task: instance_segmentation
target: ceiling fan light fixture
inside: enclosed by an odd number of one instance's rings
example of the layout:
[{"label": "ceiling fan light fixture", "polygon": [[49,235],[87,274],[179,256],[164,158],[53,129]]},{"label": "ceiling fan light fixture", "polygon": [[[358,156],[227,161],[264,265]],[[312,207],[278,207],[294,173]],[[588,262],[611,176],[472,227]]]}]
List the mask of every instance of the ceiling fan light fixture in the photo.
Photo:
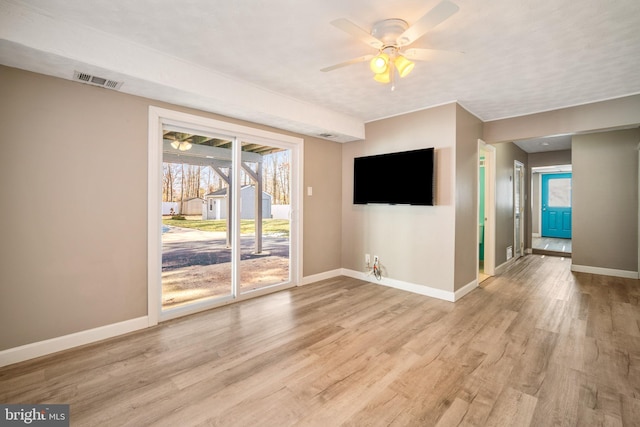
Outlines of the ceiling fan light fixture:
[{"label": "ceiling fan light fixture", "polygon": [[186,151],[192,148],[192,144],[187,141],[186,141],[175,140],[171,142],[171,146],[175,149],[181,151]]},{"label": "ceiling fan light fixture", "polygon": [[377,54],[364,55],[345,62],[321,69],[322,73],[353,64],[368,61],[376,81],[383,83],[391,83],[392,91],[395,87],[396,74],[395,67],[400,78],[404,77],[411,73],[415,65],[407,56],[416,60],[423,61],[430,60],[433,49],[411,48],[405,49],[421,37],[459,11],[459,7],[450,0],[439,0],[438,4],[431,8],[427,13],[410,25],[404,20],[395,18],[382,20],[374,23],[370,31],[365,30],[347,19],[337,19],[331,22],[336,27],[368,45],[378,50]]},{"label": "ceiling fan light fixture", "polygon": [[404,77],[408,75],[413,69],[416,64],[403,56],[398,56],[395,60],[395,66],[397,69],[400,77]]},{"label": "ceiling fan light fixture", "polygon": [[385,73],[389,67],[389,56],[385,53],[381,53],[376,56],[370,61],[370,67],[373,72],[377,74]]},{"label": "ceiling fan light fixture", "polygon": [[390,83],[391,79],[391,74],[390,69],[388,66],[386,71],[382,73],[376,73],[374,76],[374,80],[381,83]]}]

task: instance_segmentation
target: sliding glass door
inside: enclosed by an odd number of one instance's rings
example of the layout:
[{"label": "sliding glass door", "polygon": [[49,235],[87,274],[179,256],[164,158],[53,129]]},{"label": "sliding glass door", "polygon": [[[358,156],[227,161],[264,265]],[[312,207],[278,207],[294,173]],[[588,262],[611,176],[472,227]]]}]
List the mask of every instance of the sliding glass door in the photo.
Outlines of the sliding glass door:
[{"label": "sliding glass door", "polygon": [[242,162],[240,198],[240,214],[241,222],[240,293],[246,293],[284,283],[290,281],[290,245],[291,177],[290,150],[274,146],[242,142],[242,153],[256,153],[250,160]]},{"label": "sliding glass door", "polygon": [[[155,190],[158,203],[150,201],[150,209],[160,205],[155,218],[150,217],[149,307],[153,310],[154,293],[153,282],[158,280],[159,296],[158,320],[167,319],[295,285],[298,281],[299,225],[295,219],[299,206],[301,140],[284,136],[281,141],[269,132],[257,131],[255,136],[245,128],[208,120],[193,124],[158,118],[159,123],[156,143],[150,135],[150,145],[161,152],[157,175],[161,176]],[[158,224],[157,255],[155,255],[154,224]],[[154,176],[155,159],[150,155],[150,177]],[[160,266],[154,267],[154,259],[159,259]]]},{"label": "sliding glass door", "polygon": [[193,131],[176,131],[169,127],[163,127],[162,246],[162,306],[164,310],[206,300],[230,299],[233,295],[232,277],[231,218],[231,206],[229,200],[231,181],[233,139],[225,136],[210,136],[200,135]]}]

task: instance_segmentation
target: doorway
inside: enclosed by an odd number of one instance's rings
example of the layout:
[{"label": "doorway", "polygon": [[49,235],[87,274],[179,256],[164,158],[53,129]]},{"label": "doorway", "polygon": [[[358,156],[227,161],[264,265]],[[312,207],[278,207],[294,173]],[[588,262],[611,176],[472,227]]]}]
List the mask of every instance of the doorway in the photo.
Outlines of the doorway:
[{"label": "doorway", "polygon": [[150,107],[149,139],[149,322],[169,319],[294,286],[300,282],[301,238],[299,216],[301,203],[302,139],[182,113]]},{"label": "doorway", "polygon": [[[572,178],[572,168],[570,164],[564,165],[544,166],[532,168],[531,181],[531,192],[532,200],[531,209],[532,219],[531,223],[532,229],[531,243],[532,253],[538,254],[570,257],[572,252],[572,237],[570,233],[567,237],[555,237],[555,230],[549,232],[549,228],[556,229],[565,229],[565,236],[567,236],[566,231],[571,228],[571,219],[567,215],[572,216],[572,212],[559,212],[565,208],[570,207],[572,195],[561,191],[564,183],[571,187],[571,182],[556,182],[553,177]],[[552,206],[562,208],[551,215],[546,216],[549,206],[549,179],[551,179],[551,190],[554,194],[550,195],[552,205],[558,204],[563,206]],[[545,182],[545,194],[543,197],[543,179]],[[549,224],[549,216],[550,216],[553,224]],[[544,218],[545,226],[543,231],[543,216]],[[558,221],[563,220],[565,224]]]},{"label": "doorway", "polygon": [[478,222],[478,231],[477,242],[478,254],[477,258],[478,262],[478,283],[495,274],[495,177],[496,151],[495,147],[487,144],[482,140],[478,140]]},{"label": "doorway", "polygon": [[525,202],[525,169],[524,164],[518,161],[514,161],[514,177],[513,181],[514,207],[513,218],[514,216],[514,258],[524,256],[525,250],[524,236],[525,224],[524,212]]}]

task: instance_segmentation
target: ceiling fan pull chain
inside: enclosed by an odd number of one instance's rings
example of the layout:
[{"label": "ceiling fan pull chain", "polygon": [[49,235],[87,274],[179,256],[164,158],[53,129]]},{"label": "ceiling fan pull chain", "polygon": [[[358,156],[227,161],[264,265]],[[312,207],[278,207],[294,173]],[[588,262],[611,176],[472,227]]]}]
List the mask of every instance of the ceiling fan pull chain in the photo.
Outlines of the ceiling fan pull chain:
[{"label": "ceiling fan pull chain", "polygon": [[395,91],[395,78],[396,72],[395,65],[394,61],[390,61],[389,65],[390,69],[390,71],[389,69],[390,75],[391,91]]}]

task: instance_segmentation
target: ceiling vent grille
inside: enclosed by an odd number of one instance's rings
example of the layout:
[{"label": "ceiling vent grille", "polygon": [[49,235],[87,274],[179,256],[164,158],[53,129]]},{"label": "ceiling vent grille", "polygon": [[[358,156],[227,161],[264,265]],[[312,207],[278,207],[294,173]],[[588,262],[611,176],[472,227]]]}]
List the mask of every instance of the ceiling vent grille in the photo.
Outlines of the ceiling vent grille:
[{"label": "ceiling vent grille", "polygon": [[74,72],[73,80],[78,81],[96,86],[117,90],[122,86],[123,82],[114,81],[109,79],[77,71]]}]

